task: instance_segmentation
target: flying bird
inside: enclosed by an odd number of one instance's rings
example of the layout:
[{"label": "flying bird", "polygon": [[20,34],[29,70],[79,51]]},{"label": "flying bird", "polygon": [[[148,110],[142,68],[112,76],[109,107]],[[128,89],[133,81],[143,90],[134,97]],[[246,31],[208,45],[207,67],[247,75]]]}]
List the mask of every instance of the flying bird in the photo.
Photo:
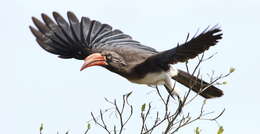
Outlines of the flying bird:
[{"label": "flying bird", "polygon": [[[173,79],[194,91],[205,98],[211,98],[223,96],[223,91],[212,85],[186,72],[176,68],[173,65],[180,62],[184,62],[197,56],[207,50],[212,46],[216,45],[219,40],[222,39],[222,33],[219,27],[208,28],[198,35],[196,35],[182,44],[178,45],[174,48],[160,52],[151,47],[143,45],[140,42],[136,41],[130,36],[117,29],[113,29],[109,24],[103,24],[96,20],[92,20],[87,17],[82,17],[80,21],[71,11],[67,12],[68,22],[57,12],[53,12],[54,20],[45,14],[41,14],[42,21],[32,16],[32,20],[37,29],[31,26],[29,27],[39,45],[46,51],[56,55],[60,58],[66,59],[73,58],[85,61],[80,70],[83,70],[92,66],[101,66],[125,78],[131,82],[141,84],[145,84],[149,86],[154,85],[164,85],[167,90],[170,94],[174,94],[174,84],[172,80]],[[207,86],[206,90],[200,91]]]}]

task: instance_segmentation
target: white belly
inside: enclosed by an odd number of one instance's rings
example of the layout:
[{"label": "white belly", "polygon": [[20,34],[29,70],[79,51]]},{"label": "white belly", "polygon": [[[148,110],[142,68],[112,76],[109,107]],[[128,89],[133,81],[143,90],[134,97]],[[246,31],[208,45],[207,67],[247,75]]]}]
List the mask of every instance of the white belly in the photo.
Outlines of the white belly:
[{"label": "white belly", "polygon": [[144,78],[136,80],[130,80],[131,82],[139,84],[154,85],[160,85],[164,84],[164,80],[167,74],[165,73],[167,72],[158,72],[154,73],[148,73],[147,76],[146,74]]},{"label": "white belly", "polygon": [[171,66],[170,71],[166,72],[165,71],[152,73],[148,73],[144,78],[136,80],[130,80],[131,82],[139,84],[145,84],[150,86],[155,85],[161,85],[165,84],[166,79],[170,79],[168,78],[171,77],[178,75],[176,74],[178,73],[176,68],[172,67]]}]

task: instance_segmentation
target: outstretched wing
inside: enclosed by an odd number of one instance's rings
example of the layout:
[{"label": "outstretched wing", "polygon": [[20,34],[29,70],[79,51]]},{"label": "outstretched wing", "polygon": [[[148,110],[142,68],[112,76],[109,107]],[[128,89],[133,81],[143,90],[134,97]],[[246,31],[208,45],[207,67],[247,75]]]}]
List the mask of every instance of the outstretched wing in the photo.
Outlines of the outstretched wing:
[{"label": "outstretched wing", "polygon": [[131,36],[125,34],[117,29],[113,30],[111,26],[107,24],[102,24],[95,20],[91,20],[86,17],[82,17],[80,22],[78,19],[72,12],[67,12],[69,23],[57,12],[53,12],[53,16],[56,22],[54,22],[51,18],[44,14],[42,14],[42,18],[44,23],[34,17],[32,19],[37,29],[31,26],[29,27],[36,38],[39,45],[45,50],[49,52],[57,55],[61,58],[70,58],[83,59],[92,53],[107,49],[112,50],[126,45],[132,47],[138,48],[146,51],[157,52],[156,50],[150,47],[142,45],[139,42],[132,39]]},{"label": "outstretched wing", "polygon": [[150,63],[156,64],[162,66],[168,66],[168,64],[174,64],[178,62],[184,62],[190,59],[194,58],[205,51],[209,49],[209,47],[216,45],[216,44],[222,37],[221,29],[215,26],[215,27],[212,28],[208,30],[208,28],[203,31],[202,33],[197,36],[194,36],[191,40],[187,41],[183,44],[176,47],[172,49],[161,52],[150,57],[142,64],[152,64]]}]

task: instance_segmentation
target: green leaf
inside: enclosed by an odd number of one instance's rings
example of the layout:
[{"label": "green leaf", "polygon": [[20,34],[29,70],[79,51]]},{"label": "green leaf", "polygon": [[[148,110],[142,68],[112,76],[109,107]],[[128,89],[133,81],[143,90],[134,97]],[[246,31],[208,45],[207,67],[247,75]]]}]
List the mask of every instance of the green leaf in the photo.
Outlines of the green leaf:
[{"label": "green leaf", "polygon": [[41,133],[43,129],[43,123],[42,122],[39,129]]},{"label": "green leaf", "polygon": [[199,127],[196,127],[195,132],[195,134],[200,134],[201,131]]},{"label": "green leaf", "polygon": [[89,122],[87,125],[87,129],[90,129],[91,128],[91,124]]},{"label": "green leaf", "polygon": [[227,83],[229,82],[225,81],[221,83],[224,85],[229,84]]},{"label": "green leaf", "polygon": [[144,103],[141,107],[141,111],[143,112],[145,110],[146,104]]},{"label": "green leaf", "polygon": [[232,66],[229,70],[230,73],[233,73],[235,70],[234,66],[233,68]]},{"label": "green leaf", "polygon": [[218,130],[217,134],[223,134],[224,131],[223,126],[220,126]]}]

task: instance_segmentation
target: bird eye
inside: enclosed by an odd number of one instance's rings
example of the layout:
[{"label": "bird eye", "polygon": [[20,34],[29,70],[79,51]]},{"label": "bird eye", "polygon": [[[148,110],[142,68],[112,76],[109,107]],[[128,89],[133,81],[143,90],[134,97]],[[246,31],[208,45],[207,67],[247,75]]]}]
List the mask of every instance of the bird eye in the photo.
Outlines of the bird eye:
[{"label": "bird eye", "polygon": [[111,58],[113,57],[109,54],[105,56],[107,57],[106,58],[109,60],[113,59]]}]

